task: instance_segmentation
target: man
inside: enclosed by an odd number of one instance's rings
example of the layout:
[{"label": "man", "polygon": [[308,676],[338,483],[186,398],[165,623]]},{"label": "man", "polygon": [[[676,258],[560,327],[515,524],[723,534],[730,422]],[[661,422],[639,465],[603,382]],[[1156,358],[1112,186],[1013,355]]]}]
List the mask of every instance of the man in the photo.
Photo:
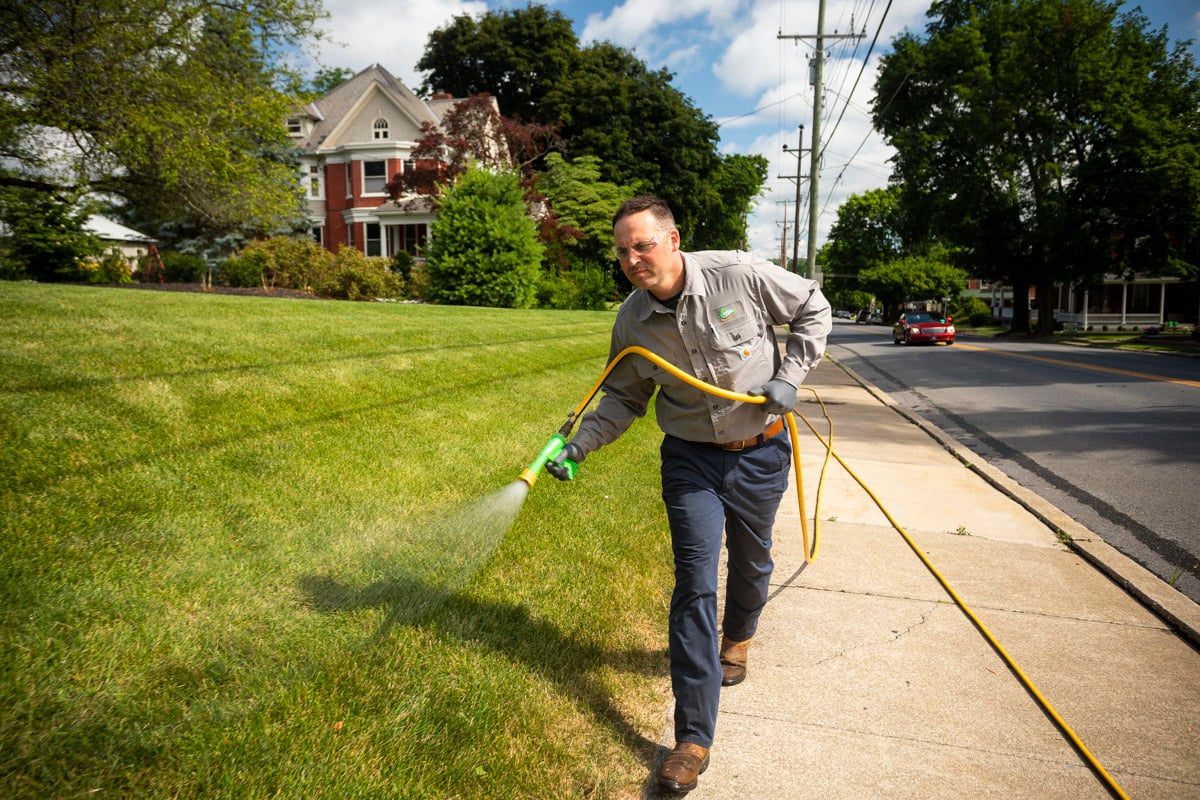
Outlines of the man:
[{"label": "man", "polygon": [[[658,772],[658,784],[673,791],[691,791],[708,764],[721,688],[745,679],[749,643],[766,600],[773,566],[770,551],[775,514],[788,483],[791,447],[781,416],[794,407],[798,386],[822,358],[831,324],[831,308],[815,283],[741,251],[683,253],[671,210],[658,198],[643,196],[626,201],[614,215],[614,254],[636,289],[620,308],[611,335],[610,359],[629,346],[638,344],[699,379],[729,391],[765,397],[763,405],[725,400],[691,386],[637,354],[626,357],[608,374],[597,409],[581,418],[577,434],[547,470],[565,480],[564,459],[582,462],[587,454],[617,439],[646,409],[657,388],[656,419],[665,436],[661,449],[662,492],[671,531],[676,576],[669,612],[669,654],[674,695],[676,745]],[[716,629],[718,565],[723,532],[727,536],[728,571],[720,647]],[[781,358],[773,330],[776,325],[788,325],[786,356]]]}]

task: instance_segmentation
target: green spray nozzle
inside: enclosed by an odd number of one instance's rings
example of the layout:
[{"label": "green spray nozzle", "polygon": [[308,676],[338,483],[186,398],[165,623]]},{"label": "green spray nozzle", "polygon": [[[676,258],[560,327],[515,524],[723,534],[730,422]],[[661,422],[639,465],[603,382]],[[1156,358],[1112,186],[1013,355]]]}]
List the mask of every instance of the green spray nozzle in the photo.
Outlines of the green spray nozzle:
[{"label": "green spray nozzle", "polygon": [[[539,473],[543,466],[558,456],[566,445],[566,439],[562,434],[556,433],[548,441],[531,464],[520,474],[519,478],[531,487],[536,481]],[[562,463],[566,467],[569,479],[573,479],[578,469],[578,464],[572,460],[566,458]]]}]

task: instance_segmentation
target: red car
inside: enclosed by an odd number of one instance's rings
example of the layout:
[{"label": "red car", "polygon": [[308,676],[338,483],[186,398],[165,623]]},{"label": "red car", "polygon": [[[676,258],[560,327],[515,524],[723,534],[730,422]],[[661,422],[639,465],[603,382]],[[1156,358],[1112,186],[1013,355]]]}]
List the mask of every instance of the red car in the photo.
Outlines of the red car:
[{"label": "red car", "polygon": [[903,314],[893,327],[893,340],[895,344],[908,344],[926,342],[930,343],[943,342],[952,345],[955,340],[955,329],[952,323],[952,318],[944,318],[925,312],[908,312]]}]

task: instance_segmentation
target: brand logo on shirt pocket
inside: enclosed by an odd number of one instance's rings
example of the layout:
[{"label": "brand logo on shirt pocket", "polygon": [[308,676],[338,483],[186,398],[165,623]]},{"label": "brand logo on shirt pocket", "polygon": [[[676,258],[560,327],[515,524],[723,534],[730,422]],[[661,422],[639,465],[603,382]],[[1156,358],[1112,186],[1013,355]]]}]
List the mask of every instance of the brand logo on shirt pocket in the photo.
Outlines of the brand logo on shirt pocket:
[{"label": "brand logo on shirt pocket", "polygon": [[718,309],[716,313],[719,320],[725,321],[734,316],[738,312],[733,307],[725,306]]}]

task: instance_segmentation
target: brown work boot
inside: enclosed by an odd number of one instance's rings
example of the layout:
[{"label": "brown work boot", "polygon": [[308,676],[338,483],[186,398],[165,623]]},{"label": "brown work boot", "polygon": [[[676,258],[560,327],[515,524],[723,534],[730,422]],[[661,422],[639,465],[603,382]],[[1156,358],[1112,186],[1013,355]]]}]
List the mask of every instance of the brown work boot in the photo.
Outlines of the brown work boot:
[{"label": "brown work boot", "polygon": [[688,742],[679,742],[664,761],[658,772],[658,782],[660,786],[675,792],[689,792],[696,788],[699,774],[703,773],[709,765],[709,748]]},{"label": "brown work boot", "polygon": [[731,686],[741,683],[746,677],[747,671],[748,649],[751,639],[738,642],[733,641],[722,635],[720,650],[720,661],[722,668],[722,686]]}]

